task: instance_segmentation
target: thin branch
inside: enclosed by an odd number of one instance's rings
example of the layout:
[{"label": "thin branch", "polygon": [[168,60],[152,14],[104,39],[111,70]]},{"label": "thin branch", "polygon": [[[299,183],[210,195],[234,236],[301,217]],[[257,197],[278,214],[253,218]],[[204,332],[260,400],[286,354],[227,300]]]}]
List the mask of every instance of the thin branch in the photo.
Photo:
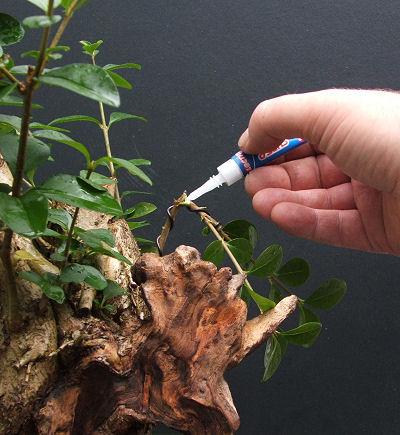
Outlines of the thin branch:
[{"label": "thin branch", "polygon": [[[98,101],[101,119],[101,128],[103,132],[104,139],[107,157],[112,158],[111,148],[109,136],[109,128],[106,121],[104,107],[103,103]],[[116,173],[114,165],[111,160],[108,164],[110,172],[111,177],[116,179]],[[119,192],[118,185],[116,185],[114,195],[115,199],[117,200],[120,205],[121,202]],[[92,54],[92,61],[93,65],[96,65],[95,60],[94,54]]]},{"label": "thin branch", "polygon": [[[42,72],[47,61],[46,56],[46,51],[51,27],[48,27],[43,30],[40,49],[36,64],[34,75],[35,78],[39,77]],[[53,13],[54,0],[49,0],[47,13],[46,15],[50,17]]]},{"label": "thin branch", "polygon": [[19,83],[17,84],[21,85],[21,82],[11,73],[3,66],[0,66],[0,72],[6,76],[10,81],[14,83]]}]

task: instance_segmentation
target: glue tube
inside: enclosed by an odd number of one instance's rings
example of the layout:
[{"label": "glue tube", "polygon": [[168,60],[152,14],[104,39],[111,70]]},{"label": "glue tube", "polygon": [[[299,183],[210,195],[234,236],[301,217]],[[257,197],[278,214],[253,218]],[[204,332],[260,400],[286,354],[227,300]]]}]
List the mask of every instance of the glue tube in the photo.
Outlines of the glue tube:
[{"label": "glue tube", "polygon": [[292,139],[286,139],[274,150],[270,152],[257,154],[249,154],[239,151],[228,160],[216,168],[218,169],[218,174],[213,176],[204,184],[190,194],[187,198],[189,201],[193,201],[202,195],[220,186],[225,183],[229,186],[242,178],[254,169],[268,164],[274,160],[308,141],[300,138],[294,138]]}]

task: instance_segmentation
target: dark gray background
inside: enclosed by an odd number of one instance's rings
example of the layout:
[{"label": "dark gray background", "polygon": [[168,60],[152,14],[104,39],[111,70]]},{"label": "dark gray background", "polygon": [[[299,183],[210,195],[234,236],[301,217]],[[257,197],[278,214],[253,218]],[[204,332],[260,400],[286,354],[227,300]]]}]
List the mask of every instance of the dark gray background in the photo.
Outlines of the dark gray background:
[{"label": "dark gray background", "polygon": [[[193,190],[215,172],[215,168],[236,151],[236,143],[257,103],[264,99],[287,93],[309,91],[332,87],[387,88],[399,89],[400,69],[400,4],[395,1],[248,0],[244,1],[209,0],[107,1],[94,0],[77,13],[63,42],[74,49],[58,64],[90,60],[80,53],[79,39],[104,40],[98,64],[136,62],[142,65],[142,71],[127,70],[120,73],[133,82],[133,91],[122,91],[121,111],[145,116],[149,122],[125,121],[111,129],[111,138],[114,155],[125,158],[144,157],[153,162],[149,173],[154,183],[152,200],[160,209],[151,219],[152,226],[136,234],[155,239],[165,218],[165,210],[184,189]],[[213,215],[222,222],[243,218],[253,221],[260,231],[260,250],[272,243],[282,243],[286,260],[300,255],[309,261],[312,273],[309,284],[298,290],[302,297],[328,278],[337,277],[348,281],[348,294],[336,308],[321,315],[323,326],[321,336],[309,350],[290,346],[281,367],[271,380],[264,384],[260,382],[263,371],[263,348],[226,375],[241,419],[239,434],[384,434],[399,433],[399,311],[400,307],[398,259],[320,245],[289,236],[256,216],[240,182],[229,188],[222,188],[203,197],[198,203],[209,207]],[[98,116],[97,104],[59,89],[42,88],[36,96],[48,109],[34,112],[34,120],[48,122],[56,117],[77,113]],[[202,226],[195,216],[182,211],[166,248],[169,252],[182,242],[203,249],[211,240],[200,236]],[[73,137],[87,145],[95,156],[104,155],[102,135],[93,125],[70,124]],[[61,145],[54,145],[53,151],[56,161],[48,171],[76,173],[83,158]],[[23,0],[3,1],[1,9],[19,18],[39,13],[38,9]],[[133,177],[124,175],[120,180],[121,190],[147,188]],[[38,48],[40,31],[28,31],[24,41],[24,50]],[[9,51],[16,56],[20,49],[13,45]],[[260,280],[256,288],[262,293],[264,285]]]}]

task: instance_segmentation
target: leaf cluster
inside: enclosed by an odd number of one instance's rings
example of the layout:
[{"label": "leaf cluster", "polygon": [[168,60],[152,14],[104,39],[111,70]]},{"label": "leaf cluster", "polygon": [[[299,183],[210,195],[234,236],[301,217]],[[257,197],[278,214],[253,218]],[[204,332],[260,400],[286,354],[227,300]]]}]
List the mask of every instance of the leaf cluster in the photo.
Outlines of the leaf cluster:
[{"label": "leaf cluster", "polygon": [[[216,240],[209,244],[204,253],[204,259],[220,266],[224,260],[227,248],[229,250],[247,276],[261,278],[263,282],[262,286],[268,285],[262,294],[255,292],[247,280],[241,290],[241,297],[248,303],[251,297],[262,313],[269,310],[285,296],[293,294],[291,287],[301,287],[308,281],[310,274],[309,264],[303,258],[293,258],[282,264],[283,260],[283,250],[280,245],[274,244],[267,247],[257,256],[253,255],[258,241],[258,233],[254,225],[245,220],[235,220],[220,228],[221,239]],[[308,347],[312,345],[321,331],[321,323],[318,315],[314,310],[327,310],[333,308],[342,298],[346,291],[346,285],[344,281],[336,279],[329,279],[304,299],[298,297],[299,316],[297,328],[285,331],[279,329],[268,340],[265,351],[263,381],[268,380],[276,370],[286,352],[287,344],[291,343],[299,346]],[[206,235],[210,233],[207,226],[202,232]]]},{"label": "leaf cluster", "polygon": [[[90,0],[28,0],[44,13],[25,18],[21,23],[14,17],[0,12],[0,105],[22,107],[24,111],[43,107],[33,103],[27,108],[26,95],[30,91],[32,95],[43,87],[56,86],[98,102],[100,111],[100,120],[90,115],[74,114],[60,117],[49,122],[39,121],[36,113],[28,118],[12,115],[0,114],[0,153],[10,168],[15,180],[20,177],[18,169],[22,164],[23,189],[16,193],[13,185],[0,183],[0,216],[1,230],[14,232],[31,239],[44,238],[53,242],[53,252],[50,259],[62,268],[59,275],[47,274],[40,275],[32,271],[22,271],[21,277],[37,284],[49,298],[61,303],[65,300],[65,284],[72,282],[85,283],[102,292],[102,297],[98,304],[100,308],[111,309],[106,300],[124,292],[116,283],[106,280],[96,268],[95,255],[107,255],[129,264],[129,260],[116,250],[113,234],[103,229],[84,230],[75,226],[75,220],[80,208],[106,213],[117,219],[124,217],[132,230],[148,225],[143,217],[155,210],[156,206],[149,202],[140,202],[123,210],[122,201],[129,195],[148,194],[140,191],[128,191],[119,196],[110,194],[106,186],[119,183],[115,173],[125,170],[146,184],[153,185],[151,179],[141,167],[151,165],[149,160],[117,158],[111,154],[108,132],[111,127],[124,120],[146,121],[145,117],[113,110],[106,121],[103,104],[116,108],[120,105],[119,87],[131,89],[133,85],[114,71],[131,69],[140,70],[140,65],[133,63],[98,65],[94,64],[94,57],[99,54],[99,47],[103,41],[95,42],[81,41],[83,52],[92,57],[92,62],[49,67],[52,62],[60,60],[71,47],[57,44],[59,37],[74,12],[86,4]],[[52,159],[52,146],[65,146],[82,157],[82,169],[78,175],[68,174],[56,174],[37,184],[35,178],[36,171]],[[89,150],[84,144],[71,137],[70,130],[63,127],[76,122],[93,123],[99,127],[99,133],[107,132],[106,155],[94,160]],[[34,58],[34,65],[19,65],[6,51],[8,46],[20,42],[26,33],[37,29],[43,32],[42,45],[39,50],[31,50],[21,54],[22,58]],[[74,217],[64,210],[51,208],[55,202],[62,203],[75,207]],[[58,25],[53,41],[49,42],[50,31]],[[112,170],[111,177],[101,173],[104,167]],[[25,259],[21,252],[14,259]],[[58,14],[53,13],[55,9],[60,10]],[[21,150],[25,157],[21,161]],[[34,85],[29,88],[29,81]]]}]

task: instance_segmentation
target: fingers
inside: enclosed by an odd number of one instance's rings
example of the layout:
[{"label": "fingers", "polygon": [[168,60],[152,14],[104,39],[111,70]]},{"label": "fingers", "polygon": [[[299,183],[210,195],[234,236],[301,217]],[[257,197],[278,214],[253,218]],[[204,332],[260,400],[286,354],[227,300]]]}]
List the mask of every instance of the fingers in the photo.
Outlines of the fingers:
[{"label": "fingers", "polygon": [[271,187],[292,190],[302,190],[309,189],[328,188],[348,182],[349,178],[331,162],[328,156],[322,154],[315,157],[308,157],[283,163],[279,165],[272,165],[259,168],[251,172],[246,176],[245,183],[246,190],[250,196],[254,196],[254,194],[260,190]]},{"label": "fingers", "polygon": [[256,193],[253,199],[253,206],[256,212],[266,219],[270,220],[272,215],[272,211],[277,204],[282,202],[293,203],[316,209],[337,210],[348,210],[356,208],[355,204],[352,187],[350,183],[346,183],[341,185],[333,187],[329,189],[317,189],[294,191],[276,188],[263,189]]},{"label": "fingers", "polygon": [[362,221],[358,210],[319,210],[299,204],[280,202],[273,207],[271,211],[271,220],[275,223],[282,229],[292,235],[335,246],[345,247],[367,251],[373,251],[363,227]]}]

